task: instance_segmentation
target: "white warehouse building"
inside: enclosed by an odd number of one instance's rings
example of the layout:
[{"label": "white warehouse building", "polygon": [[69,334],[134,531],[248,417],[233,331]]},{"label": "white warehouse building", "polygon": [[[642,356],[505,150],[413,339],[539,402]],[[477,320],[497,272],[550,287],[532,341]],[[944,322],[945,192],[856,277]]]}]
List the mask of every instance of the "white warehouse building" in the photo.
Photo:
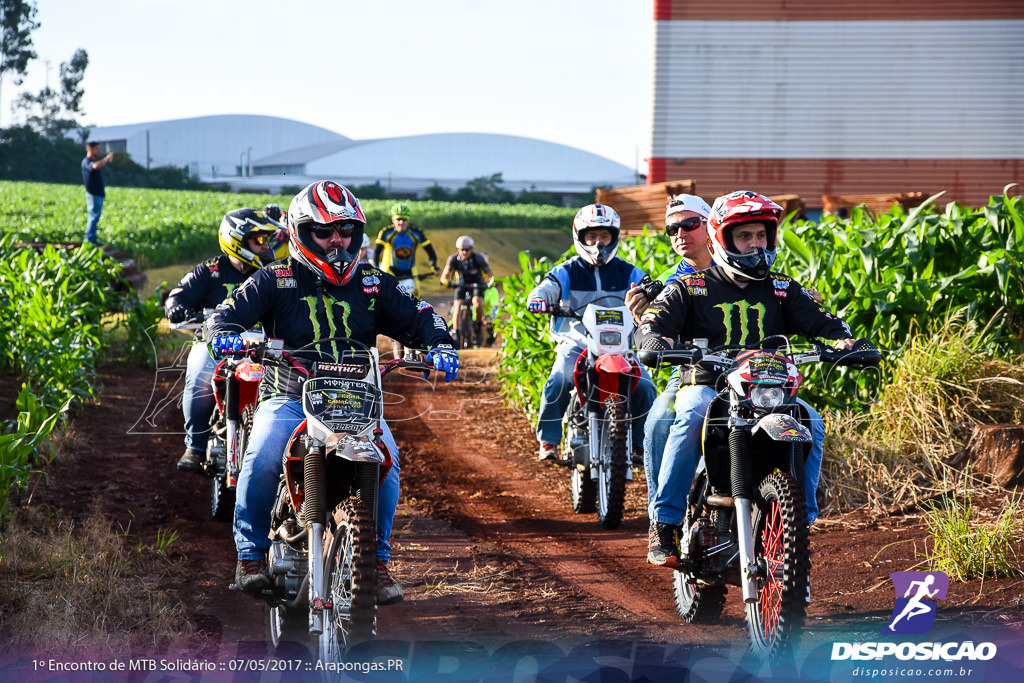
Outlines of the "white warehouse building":
[{"label": "white warehouse building", "polygon": [[515,192],[526,190],[560,195],[589,194],[594,187],[632,185],[644,181],[635,170],[607,158],[568,146],[525,137],[479,133],[444,133],[356,141],[326,129],[283,118],[252,115],[220,115],[90,129],[89,137],[106,149],[129,154],[138,164],[152,168],[163,166],[187,167],[192,175],[205,182],[225,183],[235,190],[274,193],[322,179],[332,179],[350,186],[377,184],[397,195],[419,195],[435,184],[454,191],[472,179],[501,172],[505,189]]}]

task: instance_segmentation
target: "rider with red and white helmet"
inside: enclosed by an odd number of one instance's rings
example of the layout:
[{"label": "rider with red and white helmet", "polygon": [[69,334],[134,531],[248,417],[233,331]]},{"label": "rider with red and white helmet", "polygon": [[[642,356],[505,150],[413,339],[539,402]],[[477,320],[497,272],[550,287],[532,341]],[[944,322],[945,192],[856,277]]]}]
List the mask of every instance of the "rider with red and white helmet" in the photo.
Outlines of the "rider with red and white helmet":
[{"label": "rider with red and white helmet", "polygon": [[[304,188],[292,200],[287,214],[290,256],[257,272],[222,304],[206,324],[214,356],[242,346],[238,333],[260,322],[268,337],[281,339],[287,349],[300,349],[324,338],[347,337],[373,347],[379,333],[430,349],[427,357],[451,382],[459,370],[458,356],[444,320],[427,304],[400,289],[394,276],[357,261],[366,219],[359,202],[346,187],[330,181],[321,181]],[[266,562],[270,517],[284,448],[293,430],[304,420],[301,398],[302,374],[292,369],[268,364],[237,487],[234,532],[237,551],[236,584],[244,591],[258,591],[270,586]],[[396,459],[380,487],[378,510],[377,604],[391,604],[402,599],[402,590],[385,567],[390,559],[390,534],[399,494],[398,449],[386,424],[382,421],[383,439]],[[334,358],[346,349],[340,342],[331,342]]]},{"label": "rider with red and white helmet", "polygon": [[[644,313],[635,339],[639,348],[663,350],[677,342],[704,338],[709,346],[751,344],[771,335],[798,335],[835,340],[836,348],[851,348],[855,342],[847,324],[821,307],[802,285],[789,276],[770,270],[776,258],[782,208],[768,198],[752,191],[738,191],[716,198],[710,213],[707,229],[713,264],[710,268],[681,277],[666,287]],[[701,430],[707,407],[716,394],[715,385],[725,366],[700,364],[685,369],[675,402],[675,416],[665,446],[649,511],[651,525],[648,543],[648,561],[658,566],[681,568],[685,562],[677,546],[678,527],[684,519],[686,498],[701,451]],[[809,458],[805,464],[805,486],[810,518],[821,465],[820,443],[816,443],[817,463]],[[824,431],[812,429],[816,439],[823,437]]]},{"label": "rider with red and white helmet", "polygon": [[[621,223],[619,215],[612,207],[602,204],[591,204],[580,209],[574,219],[572,229],[574,246],[578,255],[554,267],[526,299],[530,312],[547,313],[559,302],[565,302],[571,310],[581,312],[588,303],[596,302],[608,306],[621,306],[627,292],[644,279],[644,272],[615,255],[618,249]],[[585,349],[581,341],[586,335],[571,337],[566,335],[571,326],[580,324],[569,318],[552,315],[551,334],[556,344],[556,358],[542,392],[539,418],[536,432],[540,447],[539,459],[544,460],[557,460],[562,433],[562,417],[568,407],[573,374],[577,359]],[[638,452],[643,436],[643,425],[656,394],[655,387],[644,370],[642,377],[631,397],[630,413],[633,417],[633,442]]]}]

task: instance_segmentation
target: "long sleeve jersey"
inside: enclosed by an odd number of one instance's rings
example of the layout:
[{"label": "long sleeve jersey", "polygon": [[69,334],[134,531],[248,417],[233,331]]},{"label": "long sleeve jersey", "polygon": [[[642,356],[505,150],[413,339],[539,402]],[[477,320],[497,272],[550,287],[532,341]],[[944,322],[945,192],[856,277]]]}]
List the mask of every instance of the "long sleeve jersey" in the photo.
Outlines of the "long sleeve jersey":
[{"label": "long sleeve jersey", "polygon": [[[746,287],[740,287],[717,265],[706,270],[682,276],[667,286],[643,314],[636,337],[638,348],[651,337],[664,337],[686,341],[705,338],[709,346],[750,344],[772,335],[798,335],[833,340],[852,337],[848,325],[816,303],[799,283],[789,276],[773,272],[764,280],[749,282]],[[713,385],[724,368],[702,363],[683,373],[684,382]]]},{"label": "long sleeve jersey", "polygon": [[181,279],[175,288],[171,290],[165,303],[165,311],[169,312],[174,307],[180,305],[195,311],[214,308],[227,298],[238,287],[249,278],[250,274],[241,273],[232,265],[226,254],[199,263]]},{"label": "long sleeve jersey", "polygon": [[[327,283],[304,266],[288,258],[265,267],[256,273],[218,308],[207,322],[207,338],[229,334],[237,334],[259,321],[269,338],[282,338],[286,349],[299,349],[315,341],[332,337],[347,337],[373,347],[377,334],[384,334],[408,345],[420,344],[431,349],[443,344],[455,346],[445,322],[430,305],[401,290],[394,277],[366,264],[360,264],[352,278],[344,286]],[[301,397],[302,376],[291,369],[269,365],[260,389],[262,400],[278,396]],[[312,347],[314,352],[301,357],[307,361],[315,360],[318,354],[336,360],[343,350],[334,343]]]},{"label": "long sleeve jersey", "polygon": [[[639,284],[644,275],[643,271],[620,258],[616,257],[600,268],[587,263],[581,257],[576,256],[550,270],[542,282],[529,293],[528,300],[543,299],[551,306],[567,299],[570,309],[579,310],[591,302],[611,306],[621,306],[625,295],[629,290],[631,284]],[[552,316],[551,330],[555,335],[564,334],[575,322],[569,318]]]}]

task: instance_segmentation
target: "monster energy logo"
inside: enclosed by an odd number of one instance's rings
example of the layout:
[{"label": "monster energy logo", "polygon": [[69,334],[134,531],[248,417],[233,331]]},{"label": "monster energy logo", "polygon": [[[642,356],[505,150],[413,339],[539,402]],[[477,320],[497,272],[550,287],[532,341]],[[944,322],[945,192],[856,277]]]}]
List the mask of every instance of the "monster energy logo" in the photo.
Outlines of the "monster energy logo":
[{"label": "monster energy logo", "polygon": [[[348,302],[338,301],[328,295],[321,297],[311,295],[301,298],[307,305],[313,329],[313,338],[316,340],[333,337],[351,337],[351,332],[348,323],[348,318],[352,308]],[[339,332],[335,323],[334,307],[341,308],[341,324],[345,329]],[[317,312],[319,308],[323,308],[326,320],[326,335],[318,318]],[[331,351],[336,358],[340,358],[340,351],[336,342],[331,342]],[[325,310],[329,304],[331,310]]]},{"label": "monster energy logo", "polygon": [[[726,344],[746,345],[752,341],[757,341],[764,338],[764,322],[766,314],[766,306],[760,302],[755,304],[745,301],[719,304],[715,307],[721,309],[723,313],[723,323],[726,330]],[[738,317],[738,327],[739,339],[735,339],[734,319]],[[756,336],[751,339],[752,331]]]}]

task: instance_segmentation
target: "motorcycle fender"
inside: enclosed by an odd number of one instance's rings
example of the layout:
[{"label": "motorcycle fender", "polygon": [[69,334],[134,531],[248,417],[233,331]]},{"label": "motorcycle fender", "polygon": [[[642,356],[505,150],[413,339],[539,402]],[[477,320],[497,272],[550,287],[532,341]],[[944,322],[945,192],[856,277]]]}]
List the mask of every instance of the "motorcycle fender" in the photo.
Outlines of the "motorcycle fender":
[{"label": "motorcycle fender", "polygon": [[793,416],[781,413],[772,413],[763,417],[753,428],[752,433],[755,434],[762,429],[771,439],[777,441],[800,442],[810,443],[812,439],[809,429],[803,425]]},{"label": "motorcycle fender", "polygon": [[624,374],[632,374],[632,367],[628,361],[622,356],[617,354],[603,354],[598,359],[596,363],[596,367],[601,373]]}]

